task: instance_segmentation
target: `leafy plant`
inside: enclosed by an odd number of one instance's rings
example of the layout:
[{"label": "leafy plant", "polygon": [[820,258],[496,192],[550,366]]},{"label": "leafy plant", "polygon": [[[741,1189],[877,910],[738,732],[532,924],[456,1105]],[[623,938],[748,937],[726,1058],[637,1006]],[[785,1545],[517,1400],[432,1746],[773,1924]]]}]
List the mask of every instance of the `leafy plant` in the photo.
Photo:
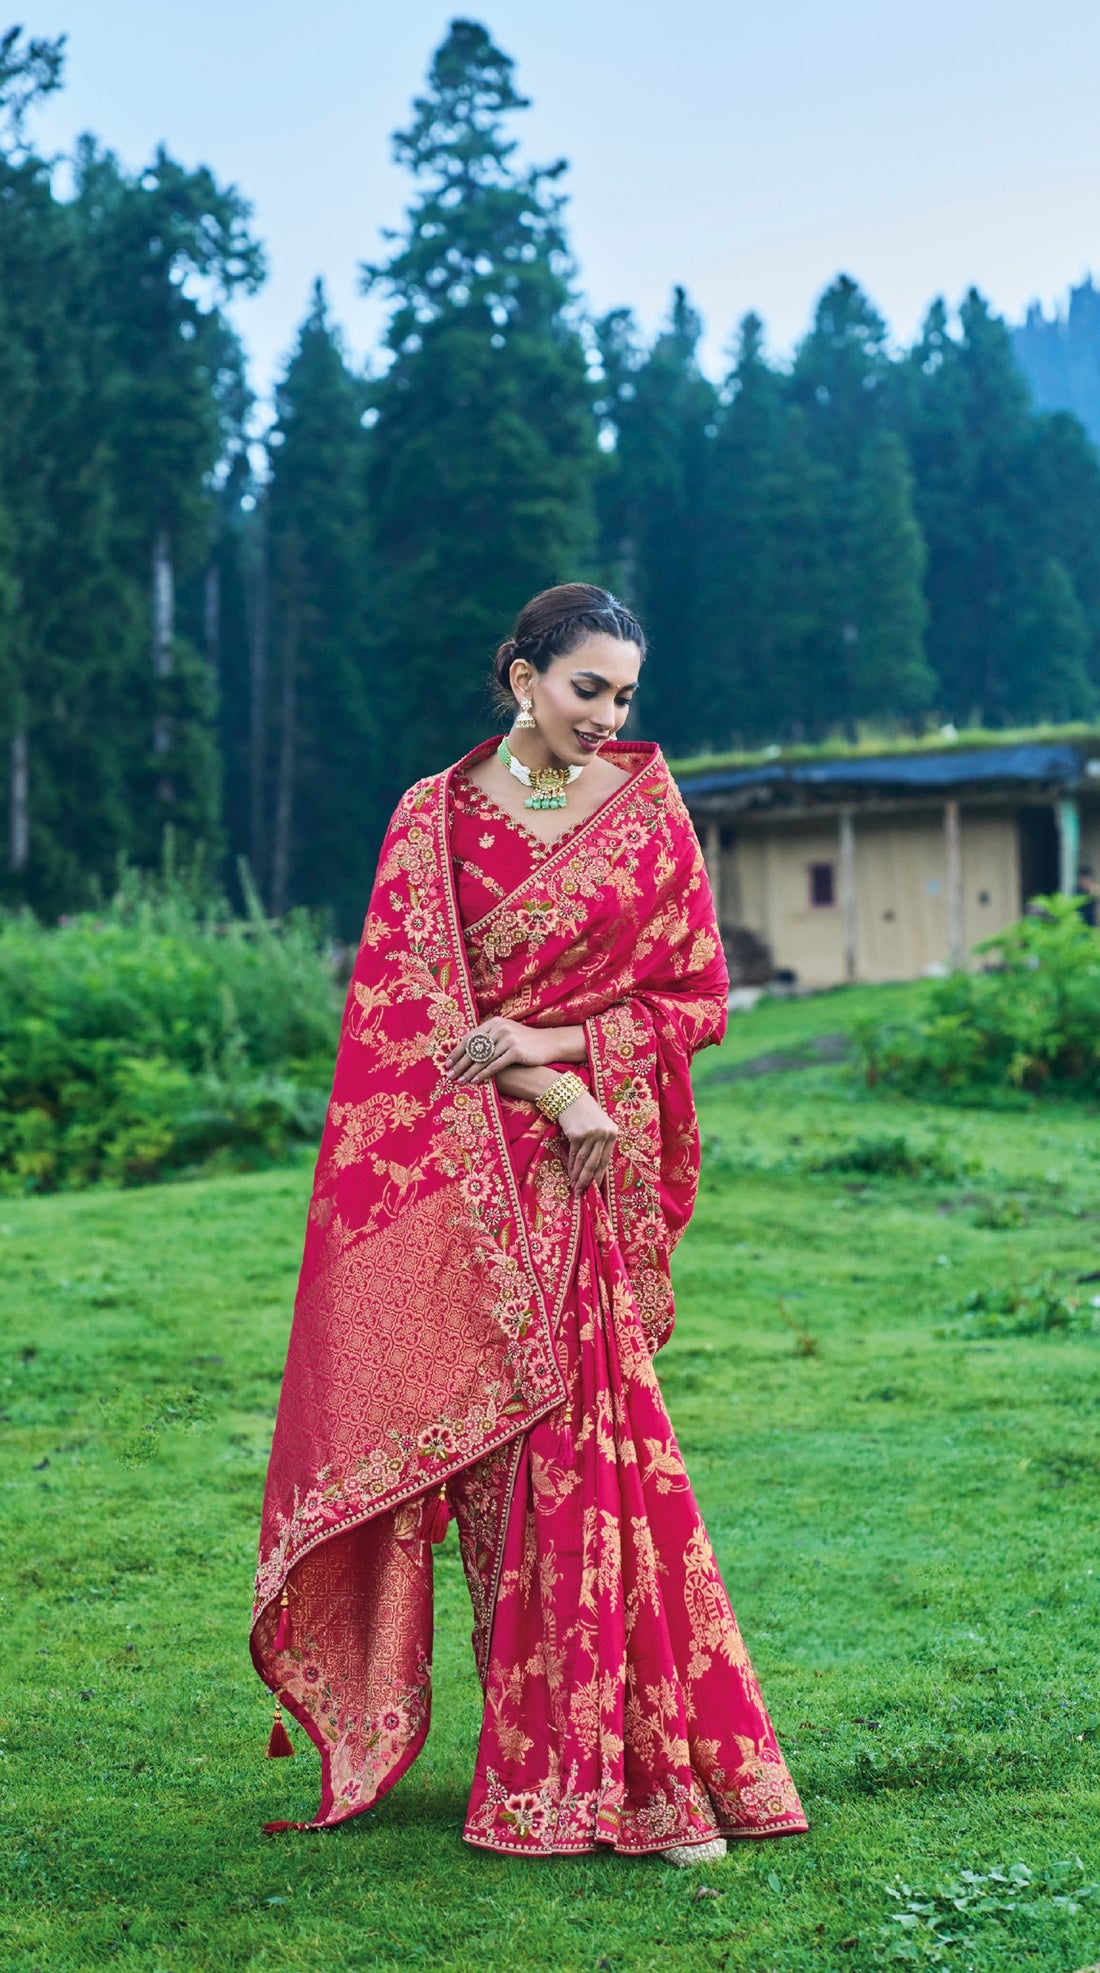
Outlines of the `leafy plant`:
[{"label": "leafy plant", "polygon": [[1019,1198],[1009,1195],[989,1197],[980,1201],[975,1211],[974,1220],[975,1225],[986,1230],[1017,1230],[1027,1224],[1027,1214],[1023,1203]]},{"label": "leafy plant", "polygon": [[1058,1289],[1050,1275],[1031,1285],[973,1289],[952,1311],[959,1319],[954,1325],[939,1332],[944,1336],[964,1340],[1039,1334],[1090,1335],[1097,1332],[1096,1313],[1091,1305]]},{"label": "leafy plant", "polygon": [[980,973],[957,971],[931,988],[925,1017],[905,1027],[868,1021],[856,1025],[855,1049],[868,1084],[886,1083],[912,1094],[937,1097],[989,1096],[994,1090],[1038,1093],[1057,1090],[1100,1091],[1100,942],[1071,897],[1049,896],[1034,899],[1031,913],[975,949],[991,963]]},{"label": "leafy plant", "polygon": [[1034,1871],[1021,1862],[983,1872],[965,1870],[928,1891],[916,1889],[897,1876],[885,1893],[899,1905],[890,1922],[903,1930],[900,1939],[885,1928],[882,1936],[890,1963],[944,1965],[955,1947],[973,1947],[975,1934],[1005,1916],[1030,1915],[1046,1903],[1073,1915],[1100,1894],[1100,1885],[1088,1879],[1080,1856]]},{"label": "leafy plant", "polygon": [[952,1180],[975,1173],[981,1167],[977,1161],[961,1159],[939,1138],[923,1142],[912,1139],[901,1132],[876,1132],[807,1152],[802,1161],[806,1170],[822,1172],[844,1172],[856,1174],[925,1180],[929,1179]]},{"label": "leafy plant", "polygon": [[313,1138],[320,1128],[335,1042],[339,997],[333,967],[309,920],[299,915],[273,930],[258,915],[234,920],[222,903],[200,904],[174,879],[155,884],[128,874],[115,898],[101,910],[46,928],[28,915],[0,918],[0,1191],[47,1191],[104,1183],[129,1186],[208,1163],[261,1164],[281,1158],[295,1140]]}]

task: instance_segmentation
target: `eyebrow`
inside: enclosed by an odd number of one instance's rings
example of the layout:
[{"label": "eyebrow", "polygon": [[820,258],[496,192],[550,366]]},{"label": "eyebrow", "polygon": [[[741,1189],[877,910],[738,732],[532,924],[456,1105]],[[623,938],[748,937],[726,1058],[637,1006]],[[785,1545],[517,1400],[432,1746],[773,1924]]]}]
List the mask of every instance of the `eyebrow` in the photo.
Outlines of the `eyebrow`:
[{"label": "eyebrow", "polygon": [[[590,680],[599,685],[612,689],[608,680],[600,674],[590,670],[580,670],[571,674],[571,678],[582,678]],[[619,688],[619,691],[634,691],[637,687],[637,681],[632,681]]]}]

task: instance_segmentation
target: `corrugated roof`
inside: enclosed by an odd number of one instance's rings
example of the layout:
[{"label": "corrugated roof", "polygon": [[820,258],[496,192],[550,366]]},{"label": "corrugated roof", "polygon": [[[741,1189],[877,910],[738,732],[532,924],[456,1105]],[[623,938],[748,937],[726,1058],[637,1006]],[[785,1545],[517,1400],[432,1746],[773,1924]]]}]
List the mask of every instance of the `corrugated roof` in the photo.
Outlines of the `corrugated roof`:
[{"label": "corrugated roof", "polygon": [[938,752],[848,756],[789,762],[778,761],[676,776],[685,799],[742,790],[793,788],[839,789],[843,787],[894,790],[946,789],[962,785],[1042,783],[1073,787],[1080,781],[1087,753],[1096,750],[1068,742],[1039,741]]}]

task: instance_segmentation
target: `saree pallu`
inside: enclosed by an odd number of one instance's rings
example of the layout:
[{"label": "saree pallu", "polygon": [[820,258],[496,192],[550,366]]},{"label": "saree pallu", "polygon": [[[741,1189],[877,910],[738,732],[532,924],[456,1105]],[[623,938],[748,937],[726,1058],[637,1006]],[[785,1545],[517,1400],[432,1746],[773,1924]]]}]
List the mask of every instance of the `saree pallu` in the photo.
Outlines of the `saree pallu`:
[{"label": "saree pallu", "polygon": [[[311,1735],[323,1758],[319,1828],[370,1808],[415,1759],[429,1726],[432,1537],[450,1501],[474,1605],[474,1652],[487,1697],[466,1838],[491,1849],[547,1854],[596,1846],[645,1851],[711,1836],[781,1834],[806,1825],[759,1694],[660,1396],[651,1357],[672,1328],[669,1256],[694,1203],[699,1151],[689,1077],[691,1054],[724,1031],[727,979],[697,840],[657,749],[623,744],[605,750],[630,776],[593,817],[548,848],[496,807],[463,773],[493,742],[405,796],[386,839],[349,995],[315,1187],[266,1492],[252,1646],[259,1674]],[[578,1199],[567,1186],[562,1135],[533,1106],[503,1099],[491,1084],[457,1091],[442,1073],[449,1048],[490,1014],[546,1026],[584,1024],[589,1060],[580,1072],[620,1130],[608,1182]]]}]

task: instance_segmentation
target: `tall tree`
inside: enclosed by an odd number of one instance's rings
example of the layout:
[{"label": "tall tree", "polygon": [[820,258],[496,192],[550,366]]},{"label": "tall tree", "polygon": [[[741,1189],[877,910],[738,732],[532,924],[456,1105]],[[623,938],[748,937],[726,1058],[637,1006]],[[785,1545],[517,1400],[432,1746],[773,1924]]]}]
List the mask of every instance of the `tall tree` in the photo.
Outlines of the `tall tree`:
[{"label": "tall tree", "polygon": [[978,716],[996,725],[1016,717],[1021,695],[1017,663],[1020,615],[1036,565],[1027,547],[1030,514],[1029,465],[1033,423],[1026,386],[1015,364],[1008,332],[975,289],[970,291],[960,310],[958,332],[953,334],[943,302],[933,303],[920,338],[908,358],[907,439],[915,476],[915,506],[928,548],[929,645],[940,680],[939,699],[944,710],[960,720]]},{"label": "tall tree", "polygon": [[240,348],[221,309],[237,290],[252,291],[263,278],[263,255],[248,230],[249,206],[234,189],[221,188],[206,168],[188,171],[159,149],[152,164],[133,177],[89,138],[78,147],[76,210],[93,268],[94,306],[104,373],[103,415],[112,458],[117,561],[148,596],[148,672],[137,698],[147,709],[145,748],[134,760],[134,802],[144,822],[138,853],[155,855],[165,823],[197,839],[211,840],[218,827],[219,777],[214,735],[214,683],[205,653],[178,634],[176,600],[180,585],[205,571],[214,522],[213,475],[226,453],[241,446],[247,401]]},{"label": "tall tree", "polygon": [[848,641],[850,706],[857,717],[913,718],[931,704],[937,679],[926,659],[924,644],[927,614],[923,591],[926,554],[924,539],[914,513],[912,479],[902,439],[895,431],[879,430],[867,443],[855,492],[852,535],[853,589],[853,636]]},{"label": "tall tree", "polygon": [[1029,587],[1029,594],[1019,614],[1014,655],[1018,692],[1013,709],[1013,717],[1065,721],[1088,717],[1096,712],[1100,699],[1096,684],[1089,674],[1090,629],[1069,573],[1061,562],[1052,557],[1044,562]]},{"label": "tall tree", "polygon": [[289,901],[331,907],[345,933],[357,931],[365,904],[381,818],[377,804],[381,728],[373,703],[371,611],[373,587],[366,496],[365,386],[348,367],[319,281],[290,363],[276,393],[276,423],[269,440],[271,459],[267,523],[271,576],[271,653],[276,705],[270,880],[273,908],[281,912]]},{"label": "tall tree", "polygon": [[742,320],[734,365],[723,390],[706,489],[697,522],[700,545],[698,644],[690,712],[691,738],[718,747],[778,730],[782,695],[775,673],[777,588],[782,547],[777,534],[777,501],[785,422],[782,380],[765,358],[763,322],[751,313]]},{"label": "tall tree", "polygon": [[858,285],[849,275],[841,275],[820,295],[811,329],[797,350],[791,380],[791,401],[803,410],[807,439],[812,448],[842,475],[850,486],[855,481],[868,439],[887,416],[891,367],[885,322]]},{"label": "tall tree", "polygon": [[691,673],[700,634],[701,548],[697,521],[704,504],[710,439],[718,405],[717,392],[699,369],[696,353],[702,326],[682,287],[674,291],[668,322],[641,363],[637,362],[623,333],[626,326],[620,311],[600,325],[601,352],[613,386],[605,402],[614,407],[615,469],[599,482],[603,557],[630,579],[622,583],[645,623],[650,652],[640,710],[646,730],[671,748],[684,745],[693,726]]},{"label": "tall tree", "polygon": [[55,197],[50,166],[25,142],[25,119],[36,100],[61,82],[62,43],[22,40],[15,29],[0,39],[0,499],[4,512],[0,557],[3,656],[0,725],[6,759],[7,839],[1,894],[54,911],[80,894],[90,872],[103,872],[127,839],[127,814],[114,738],[128,634],[125,588],[111,564],[106,462],[92,377],[95,348],[81,239],[70,209]]},{"label": "tall tree", "polygon": [[588,573],[594,551],[592,491],[597,452],[585,352],[576,324],[558,183],[563,167],[520,169],[504,121],[528,105],[513,84],[513,64],[475,21],[456,20],[433,58],[426,95],[415,103],[412,124],[395,138],[395,157],[413,173],[417,189],[406,228],[387,262],[364,269],[364,287],[383,289],[397,300],[387,337],[392,365],[375,386],[370,487],[381,568],[388,768],[391,785],[437,766],[481,731],[488,658],[519,605],[542,586]]}]

